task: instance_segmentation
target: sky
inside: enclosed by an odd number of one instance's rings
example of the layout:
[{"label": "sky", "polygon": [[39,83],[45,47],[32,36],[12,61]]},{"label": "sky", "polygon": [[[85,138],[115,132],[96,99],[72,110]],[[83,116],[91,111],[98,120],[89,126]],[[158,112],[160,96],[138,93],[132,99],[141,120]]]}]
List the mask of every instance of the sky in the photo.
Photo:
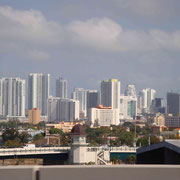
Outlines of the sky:
[{"label": "sky", "polygon": [[134,84],[136,88],[137,92],[145,88],[154,88],[157,92],[157,97],[166,97],[166,92],[170,90],[176,91],[180,91],[180,4],[180,0],[93,0],[25,0],[0,0],[0,77],[19,77],[23,79],[27,79],[29,73],[51,73],[51,94],[55,95],[55,80],[60,77],[66,78],[68,82],[68,86],[69,94],[76,87],[88,89],[100,89],[100,82],[105,79],[116,78],[121,82],[121,93],[123,93],[127,84]]}]

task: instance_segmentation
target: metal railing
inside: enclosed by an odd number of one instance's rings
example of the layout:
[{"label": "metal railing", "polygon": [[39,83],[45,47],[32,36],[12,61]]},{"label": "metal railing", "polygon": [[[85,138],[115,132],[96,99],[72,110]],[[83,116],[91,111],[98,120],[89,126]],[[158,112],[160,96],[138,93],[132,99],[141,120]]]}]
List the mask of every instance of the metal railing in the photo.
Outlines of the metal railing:
[{"label": "metal railing", "polygon": [[14,148],[4,149],[0,149],[0,156],[16,155],[35,154],[47,154],[51,153],[49,154],[58,153],[68,153],[68,152],[70,149],[70,147],[37,147],[35,148]]},{"label": "metal railing", "polygon": [[139,147],[131,147],[125,146],[122,146],[118,147],[87,147],[87,151],[89,152],[100,151],[104,151],[119,152],[136,152],[136,149]]}]

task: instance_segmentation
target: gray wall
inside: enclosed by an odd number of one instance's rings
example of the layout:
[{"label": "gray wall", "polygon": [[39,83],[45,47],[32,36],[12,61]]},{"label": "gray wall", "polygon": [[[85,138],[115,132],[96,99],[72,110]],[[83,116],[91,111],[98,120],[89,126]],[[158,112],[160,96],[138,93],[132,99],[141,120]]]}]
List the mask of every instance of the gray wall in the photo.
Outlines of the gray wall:
[{"label": "gray wall", "polygon": [[130,165],[108,166],[92,166],[87,166],[33,166],[25,167],[21,166],[11,167],[0,167],[0,179],[3,180],[62,180],[93,180],[91,179],[98,180],[110,180],[112,179],[127,180],[180,180],[180,165],[175,166],[175,165],[168,166],[164,165],[165,166],[159,165]]}]

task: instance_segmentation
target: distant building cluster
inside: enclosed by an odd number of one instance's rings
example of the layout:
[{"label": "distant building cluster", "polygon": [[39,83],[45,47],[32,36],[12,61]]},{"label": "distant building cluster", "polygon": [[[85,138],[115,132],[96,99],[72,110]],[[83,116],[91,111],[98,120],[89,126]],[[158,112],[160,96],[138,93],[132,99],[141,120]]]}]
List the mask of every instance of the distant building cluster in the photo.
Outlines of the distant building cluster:
[{"label": "distant building cluster", "polygon": [[[40,122],[44,118],[46,118],[48,122],[54,123],[65,122],[72,122],[82,120],[84,120],[93,127],[98,126],[105,126],[116,125],[126,121],[140,119],[145,116],[148,121],[149,118],[152,123],[170,127],[180,127],[180,93],[167,92],[167,99],[159,98],[156,97],[156,91],[150,88],[146,88],[137,93],[134,85],[130,84],[126,86],[124,93],[121,92],[121,82],[117,79],[103,80],[100,85],[100,90],[88,90],[81,88],[75,88],[70,99],[68,96],[67,80],[61,77],[56,80],[56,96],[52,96],[50,92],[50,74],[38,73],[31,73],[28,77],[28,96],[28,102],[26,103],[26,88],[25,80],[18,78],[0,78],[0,118],[23,118],[28,117],[29,123],[36,124]],[[156,123],[160,121],[153,119],[152,121],[152,116],[157,118],[158,114],[162,115],[164,119],[163,123]],[[26,111],[26,104],[29,105]]]}]

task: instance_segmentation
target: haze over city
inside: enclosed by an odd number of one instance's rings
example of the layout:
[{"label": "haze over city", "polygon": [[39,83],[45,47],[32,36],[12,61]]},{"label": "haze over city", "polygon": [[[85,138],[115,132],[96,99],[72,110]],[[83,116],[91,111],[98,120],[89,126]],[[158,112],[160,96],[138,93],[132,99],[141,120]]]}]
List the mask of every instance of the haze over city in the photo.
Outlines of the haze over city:
[{"label": "haze over city", "polygon": [[15,0],[17,1],[4,0],[0,0],[0,22],[1,26],[0,31],[0,77],[19,77],[23,79],[27,79],[29,73],[43,72],[51,74],[51,82],[52,92],[55,92],[55,79],[61,76],[67,78],[69,92],[72,92],[74,87],[82,87],[86,89],[98,89],[101,81],[105,79],[113,78],[117,78],[121,81],[122,89],[123,92],[127,84],[135,84],[137,91],[146,88],[153,88],[157,91],[157,95],[164,98],[168,90],[180,90],[179,66],[180,34],[179,10],[180,4],[178,0],[165,1],[161,0],[132,0],[114,0],[92,1],[54,0],[50,1],[44,0],[35,1],[35,0],[28,1]]}]

